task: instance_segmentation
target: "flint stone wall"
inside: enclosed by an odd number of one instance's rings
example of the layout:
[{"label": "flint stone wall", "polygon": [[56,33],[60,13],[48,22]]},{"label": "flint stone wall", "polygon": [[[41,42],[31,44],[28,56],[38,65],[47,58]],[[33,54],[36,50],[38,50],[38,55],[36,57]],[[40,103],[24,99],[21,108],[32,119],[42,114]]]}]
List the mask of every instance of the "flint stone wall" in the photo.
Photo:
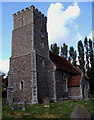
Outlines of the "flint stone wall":
[{"label": "flint stone wall", "polygon": [[[31,62],[31,54],[27,54],[29,55],[26,55],[14,58],[11,58],[11,67],[10,72],[12,68],[13,74],[13,78],[12,80],[13,84],[12,88],[13,86],[13,92],[14,102],[17,103],[23,103],[26,96],[26,99],[27,103],[31,103],[32,101],[32,89],[31,84],[32,86],[31,71],[31,67],[32,69]],[[20,89],[21,81],[23,81],[23,88],[22,90]]]},{"label": "flint stone wall", "polygon": [[63,98],[64,92],[64,82],[63,78],[64,72],[58,69],[55,71],[55,75],[56,85],[56,92],[57,100],[61,98]]},{"label": "flint stone wall", "polygon": [[37,74],[37,84],[38,88],[37,86],[38,92],[38,99],[39,103],[43,102],[43,100],[45,97],[49,97],[49,93],[48,82],[48,59],[45,58],[41,56],[37,55],[36,56],[36,60],[37,60],[36,64]]},{"label": "flint stone wall", "polygon": [[49,89],[49,97],[51,101],[56,101],[56,87],[55,74],[56,67],[50,59],[49,62],[49,68],[48,75]]},{"label": "flint stone wall", "polygon": [[74,99],[82,99],[81,91],[80,86],[76,87],[70,87],[68,90],[69,98]]},{"label": "flint stone wall", "polygon": [[14,30],[13,29],[12,36],[12,56],[15,57],[25,55],[31,53],[33,46],[33,39],[32,28],[32,24],[29,24],[29,25],[21,27],[21,28]]}]

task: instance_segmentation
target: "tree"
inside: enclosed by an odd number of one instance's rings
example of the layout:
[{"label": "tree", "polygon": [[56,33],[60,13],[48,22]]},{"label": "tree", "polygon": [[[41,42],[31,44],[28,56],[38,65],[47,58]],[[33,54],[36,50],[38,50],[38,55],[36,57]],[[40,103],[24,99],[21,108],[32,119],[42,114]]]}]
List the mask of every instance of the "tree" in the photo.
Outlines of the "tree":
[{"label": "tree", "polygon": [[1,73],[0,75],[2,80],[2,91],[5,90],[7,90],[8,82],[8,77],[5,73]]},{"label": "tree", "polygon": [[0,78],[2,81],[2,97],[7,97],[7,92],[8,80],[8,76],[4,73],[0,72]]},{"label": "tree", "polygon": [[75,51],[73,46],[71,46],[69,52],[69,60],[75,67],[77,62],[76,60],[77,54],[76,49]]},{"label": "tree", "polygon": [[55,43],[53,44],[51,44],[51,51],[57,54],[59,54],[59,49],[60,49],[58,45]]},{"label": "tree", "polygon": [[90,67],[88,71],[88,75],[90,79],[90,82],[91,92],[94,91],[94,57],[93,48],[93,44],[91,39],[89,39],[89,53],[90,63]]},{"label": "tree", "polygon": [[64,42],[62,47],[61,45],[61,56],[66,58],[67,60],[68,51],[68,47]]},{"label": "tree", "polygon": [[88,51],[89,47],[88,49],[89,44],[88,46],[88,41],[87,37],[85,37],[84,42],[85,51],[86,61],[86,72],[88,76],[89,63],[89,49]]},{"label": "tree", "polygon": [[89,54],[91,67],[93,67],[93,62],[94,64],[93,57],[94,57],[93,54],[93,44],[91,39],[89,39]]},{"label": "tree", "polygon": [[85,67],[84,54],[84,49],[82,41],[80,40],[78,43],[78,51],[79,55],[78,58],[80,66],[79,64],[79,66],[81,70],[85,73],[85,68],[83,67]]},{"label": "tree", "polygon": [[68,60],[71,64],[71,59],[69,55]]}]

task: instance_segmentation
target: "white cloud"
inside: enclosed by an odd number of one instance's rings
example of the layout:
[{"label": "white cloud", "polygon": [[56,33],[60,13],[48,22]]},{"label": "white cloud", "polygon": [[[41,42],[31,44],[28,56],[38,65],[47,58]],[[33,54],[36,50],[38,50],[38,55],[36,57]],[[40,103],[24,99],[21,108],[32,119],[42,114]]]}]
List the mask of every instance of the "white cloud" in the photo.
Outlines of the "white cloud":
[{"label": "white cloud", "polygon": [[9,70],[9,59],[8,59],[4,61],[1,59],[0,60],[0,71],[4,72],[8,72]]},{"label": "white cloud", "polygon": [[80,14],[80,9],[77,3],[76,2],[72,5],[74,6],[69,6],[68,8],[64,10],[64,8],[63,4],[59,3],[54,3],[56,4],[51,3],[50,7],[49,7],[47,15],[48,17],[47,25],[48,37],[49,41],[49,45],[53,43],[57,43],[60,47],[65,41],[66,44],[71,45],[76,45],[77,41],[83,38],[80,34],[79,32],[77,22],[76,24],[75,20]]},{"label": "white cloud", "polygon": [[90,38],[92,41],[94,38],[94,31],[92,31],[89,35],[88,40]]}]

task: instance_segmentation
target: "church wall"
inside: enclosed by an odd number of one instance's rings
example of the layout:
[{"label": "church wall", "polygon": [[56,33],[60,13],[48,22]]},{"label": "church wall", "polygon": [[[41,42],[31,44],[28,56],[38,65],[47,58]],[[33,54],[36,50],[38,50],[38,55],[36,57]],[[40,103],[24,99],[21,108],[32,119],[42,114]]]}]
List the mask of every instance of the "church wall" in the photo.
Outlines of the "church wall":
[{"label": "church wall", "polygon": [[89,93],[90,95],[90,88],[89,81],[84,78],[84,75],[82,78],[81,85],[82,91],[83,99],[88,99]]},{"label": "church wall", "polygon": [[87,99],[90,94],[90,85],[88,80],[85,80],[86,82],[85,81],[86,85],[86,92],[85,90],[86,94],[85,92],[86,98]]},{"label": "church wall", "polygon": [[49,53],[48,40],[47,27],[46,29],[47,18],[45,16],[41,15],[35,10],[33,14],[35,16],[33,17],[34,23],[34,49],[35,49],[37,54],[39,54],[39,55],[44,57],[47,58],[48,58],[49,54],[48,56]]},{"label": "church wall", "polygon": [[[49,56],[48,37],[47,29],[46,27],[47,21],[47,17],[44,16],[38,9],[31,5],[30,9],[26,8],[25,10],[21,10],[21,12],[18,11],[17,14],[13,15],[14,26],[12,34],[12,54],[10,60],[10,68],[8,76],[8,94],[7,98],[11,103],[14,100],[15,103],[23,103],[25,98],[27,103],[32,104],[41,103],[45,97],[49,97],[51,101],[52,100],[55,101],[60,99],[64,97],[65,88],[64,83],[63,77],[64,73],[62,70],[56,69],[56,67],[50,59]],[[81,87],[72,87],[70,88],[69,89],[69,95],[74,97],[80,96],[81,92]],[[70,76],[68,73],[66,74]]]},{"label": "church wall", "polygon": [[48,75],[49,89],[49,97],[51,101],[56,101],[56,84],[55,75],[56,67],[50,59],[49,62],[49,68]]},{"label": "church wall", "polygon": [[38,102],[43,102],[43,100],[45,97],[49,97],[48,81],[48,66],[49,66],[48,62],[49,54],[48,39],[47,28],[46,29],[47,18],[36,9],[36,10],[33,11],[33,17],[34,33],[34,48],[36,52],[36,63],[37,79],[37,89],[38,95],[37,93],[38,98]]},{"label": "church wall", "polygon": [[[12,82],[13,80],[13,87],[12,85],[13,89],[13,94],[14,102],[16,103],[20,103],[24,102],[25,96],[26,98],[27,103],[31,103],[32,101],[32,91],[31,84],[32,86],[31,75],[31,67],[32,69],[31,62],[31,55],[29,54],[27,55],[26,55],[14,58],[11,58],[11,67],[10,72],[12,69],[13,73],[13,77]],[[21,89],[21,80],[23,83],[23,89]],[[9,76],[10,78],[10,75]]]},{"label": "church wall", "polygon": [[72,87],[68,88],[68,90],[69,98],[74,99],[82,99],[81,88],[80,86],[76,87]]},{"label": "church wall", "polygon": [[49,57],[49,51],[47,39],[48,39],[47,36],[48,35],[44,33],[44,38],[42,38],[40,34],[35,33],[34,36],[34,49],[35,49],[37,54],[39,54],[39,55],[44,57],[47,58]]},{"label": "church wall", "polygon": [[23,25],[27,25],[33,22],[33,13],[32,15],[34,8],[33,6],[30,6],[30,10],[29,8],[25,8],[25,11],[24,9],[22,10],[20,11],[22,12],[18,11],[16,15],[16,13],[14,14],[13,14],[14,28],[15,29],[17,29],[23,26]]},{"label": "church wall", "polygon": [[57,69],[55,73],[56,87],[56,93],[57,101],[59,98],[63,98],[64,90],[63,77],[63,71]]},{"label": "church wall", "polygon": [[[35,104],[38,102],[37,100],[37,96],[39,96],[39,101],[42,101],[42,100],[46,95],[46,98],[49,94],[48,85],[48,71],[47,66],[48,68],[48,64],[47,60],[49,56],[48,37],[47,31],[46,27],[47,19],[38,9],[33,6],[30,6],[30,9],[28,8],[21,10],[21,12],[19,11],[13,15],[14,26],[12,34],[12,52],[10,64],[10,69],[8,83],[9,83],[8,87],[8,91],[11,93],[13,93],[9,91],[12,90],[15,98],[15,102],[23,102],[24,100],[24,95],[26,96],[27,100],[28,103]],[[20,81],[21,79],[24,83],[24,90],[20,90]],[[9,95],[8,98],[12,95],[7,94]],[[37,85],[38,83],[38,87],[37,89]],[[43,58],[44,60],[44,61],[42,60]],[[13,89],[11,88],[12,86],[13,88]],[[37,93],[38,90],[38,95]]]},{"label": "church wall", "polygon": [[14,30],[13,29],[12,36],[12,56],[14,57],[23,55],[28,54],[32,51],[33,45],[32,41],[33,43],[32,25],[33,24],[29,24],[29,25],[21,27],[21,28]]},{"label": "church wall", "polygon": [[45,58],[39,55],[36,55],[36,59],[37,63],[36,61],[37,76],[37,84],[38,88],[37,86],[38,96],[38,102],[40,103],[44,101],[42,100],[46,97],[49,97],[49,93],[48,82],[48,59]]}]

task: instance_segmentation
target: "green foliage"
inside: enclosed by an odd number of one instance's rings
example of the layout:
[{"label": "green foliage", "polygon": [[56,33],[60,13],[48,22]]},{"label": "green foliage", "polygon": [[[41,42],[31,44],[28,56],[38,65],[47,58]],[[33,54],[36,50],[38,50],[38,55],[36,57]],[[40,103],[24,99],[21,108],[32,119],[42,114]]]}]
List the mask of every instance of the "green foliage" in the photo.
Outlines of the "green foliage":
[{"label": "green foliage", "polygon": [[91,69],[94,70],[93,68],[94,64],[94,59],[93,48],[93,44],[91,39],[89,39],[89,53],[90,59]]},{"label": "green foliage", "polygon": [[86,59],[86,72],[88,76],[90,79],[90,84],[91,92],[94,91],[94,57],[93,48],[93,44],[91,39],[89,39],[88,41],[87,36],[84,40],[85,53]]},{"label": "green foliage", "polygon": [[85,67],[84,54],[84,49],[82,41],[80,40],[78,43],[78,50],[79,54],[78,58],[79,60],[80,68],[85,74]]},{"label": "green foliage", "polygon": [[68,60],[71,64],[71,59],[69,55]]},{"label": "green foliage", "polygon": [[6,97],[7,96],[7,92],[8,80],[8,75],[7,77],[5,73],[0,73],[0,78],[2,81],[2,97]]},{"label": "green foliage", "polygon": [[[78,57],[79,62],[78,60],[79,64],[79,66],[82,71],[87,74],[87,75],[90,79],[90,84],[91,92],[94,91],[94,56],[93,45],[92,40],[89,39],[88,41],[87,37],[85,37],[84,41],[84,45],[81,40],[78,42],[78,55],[77,54],[76,49],[75,51],[73,46],[70,46],[69,50],[69,54],[68,51],[68,44],[67,46],[64,42],[63,45],[62,47],[61,45],[61,50],[60,50],[61,52],[61,56],[64,57],[75,66],[77,66],[77,60],[76,62],[77,58],[77,55]],[[57,45],[56,43],[54,44],[52,44],[51,47],[51,51],[59,55],[59,49],[60,49]]]},{"label": "green foliage", "polygon": [[66,58],[67,60],[68,52],[68,47],[64,42],[62,47],[61,45],[61,56]]},{"label": "green foliage", "polygon": [[6,91],[7,90],[8,82],[8,76],[4,75],[3,77],[2,75],[2,91]]},{"label": "green foliage", "polygon": [[51,45],[51,51],[57,54],[59,54],[59,49],[60,49],[56,43],[52,44]]},{"label": "green foliage", "polygon": [[77,62],[76,59],[77,55],[76,50],[75,51],[73,46],[71,46],[69,52],[70,57],[69,55],[69,60],[75,67]]},{"label": "green foliage", "polygon": [[89,39],[89,49],[88,47],[89,51],[89,55],[90,63],[90,68],[88,70],[88,75],[90,79],[90,82],[91,92],[94,91],[94,59],[93,46],[92,40]]},{"label": "green foliage", "polygon": [[85,51],[86,59],[86,71],[87,69],[86,73],[88,74],[89,64],[89,50],[88,45],[88,41],[87,37],[85,37],[84,42]]}]

